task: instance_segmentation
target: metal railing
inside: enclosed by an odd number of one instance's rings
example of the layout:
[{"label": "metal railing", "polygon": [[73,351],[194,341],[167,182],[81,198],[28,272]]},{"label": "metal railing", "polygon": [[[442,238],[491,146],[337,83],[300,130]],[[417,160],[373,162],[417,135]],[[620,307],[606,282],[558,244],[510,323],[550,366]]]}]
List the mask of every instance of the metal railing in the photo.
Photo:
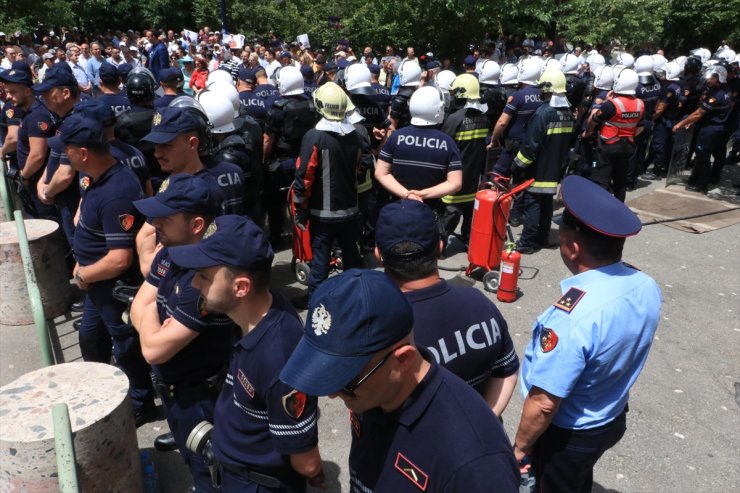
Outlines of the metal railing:
[{"label": "metal railing", "polygon": [[[14,220],[17,231],[19,247],[36,330],[36,334],[41,351],[42,365],[47,366],[55,365],[55,361],[51,347],[50,336],[30,251],[24,220],[21,211],[14,210],[12,197],[6,174],[6,165],[4,161],[0,160],[2,167],[0,182],[0,193],[8,220]],[[62,493],[79,493],[80,489],[77,474],[73,439],[68,408],[65,403],[57,403],[51,409],[52,414],[59,483],[59,488]]]}]

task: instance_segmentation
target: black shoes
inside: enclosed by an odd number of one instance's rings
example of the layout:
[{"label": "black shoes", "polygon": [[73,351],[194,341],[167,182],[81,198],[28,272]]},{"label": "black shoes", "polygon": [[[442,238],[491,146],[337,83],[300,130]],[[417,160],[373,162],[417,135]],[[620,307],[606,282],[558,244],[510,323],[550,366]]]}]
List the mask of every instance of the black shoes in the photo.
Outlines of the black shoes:
[{"label": "black shoes", "polygon": [[82,312],[84,309],[84,300],[82,300],[72,304],[70,307],[70,311],[73,312]]},{"label": "black shoes", "polygon": [[154,441],[154,448],[159,451],[172,451],[177,449],[176,441],[175,440],[173,434],[170,432],[157,436]]},{"label": "black shoes", "polygon": [[522,221],[520,217],[515,216],[511,216],[508,221],[509,225],[513,227],[517,227],[521,225]]},{"label": "black shoes", "polygon": [[156,420],[157,416],[157,412],[155,404],[152,402],[148,404],[145,404],[134,413],[135,417],[135,424],[137,428],[149,422]]},{"label": "black shoes", "polygon": [[79,331],[81,327],[81,325],[82,319],[80,318],[75,320],[74,320],[72,325],[74,329],[74,330]]},{"label": "black shoes", "polygon": [[705,187],[701,187],[696,185],[690,184],[691,185],[687,185],[685,189],[688,191],[694,192],[698,192],[706,195],[708,193],[708,189]]},{"label": "black shoes", "polygon": [[524,255],[528,255],[533,254],[539,250],[540,249],[532,246],[517,246],[516,249],[520,254]]}]

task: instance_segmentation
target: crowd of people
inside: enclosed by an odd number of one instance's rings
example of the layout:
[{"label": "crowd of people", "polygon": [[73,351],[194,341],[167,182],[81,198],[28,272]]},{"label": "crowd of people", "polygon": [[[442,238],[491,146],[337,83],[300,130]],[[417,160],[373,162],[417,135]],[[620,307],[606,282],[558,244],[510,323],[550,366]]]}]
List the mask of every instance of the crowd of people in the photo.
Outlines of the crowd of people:
[{"label": "crowd of people", "polygon": [[[701,193],[721,178],[729,140],[734,139],[730,159],[738,155],[738,56],[726,45],[712,53],[702,48],[669,61],[664,53],[572,46],[568,42],[507,37],[470,47],[460,65],[386,45],[382,54],[369,45],[355,52],[347,40],[339,40],[333,50],[311,49],[277,36],[236,47],[206,27],[195,33],[154,30],[87,36],[77,31],[0,35],[1,143],[6,173],[28,216],[59,221],[67,243],[70,276],[86,297],[72,309],[80,311],[79,342],[84,361],[115,362],[128,375],[136,425],[154,419],[156,394],[161,398],[171,432],[155,439],[157,449],[178,450],[191,470],[194,491],[305,491],[307,483],[321,488],[325,481],[318,443],[318,396],[340,397],[349,409],[352,437],[349,465],[352,491],[518,491],[521,465],[530,460],[541,491],[591,491],[594,463],[625,434],[628,394],[646,360],[659,318],[661,298],[655,281],[620,260],[625,239],[640,232],[640,220],[622,203],[640,176],[658,179],[670,169],[673,135],[694,128],[693,167],[687,188]],[[506,186],[533,180],[514,205],[508,222],[524,225],[516,247],[524,255],[549,247],[554,195],[559,191],[566,210],[556,219],[562,260],[574,276],[562,282],[563,296],[536,320],[521,365],[503,317],[494,304],[476,289],[448,285],[439,275],[438,263],[452,238],[469,243],[477,187],[489,179]],[[275,252],[307,233],[312,253],[307,294],[288,302],[270,277]],[[519,381],[526,401],[512,445],[499,421]],[[188,435],[204,421],[213,423],[213,434],[203,447],[189,447]],[[366,269],[363,255],[374,255],[385,272]],[[338,254],[345,272],[328,277]],[[304,325],[294,308],[308,309]],[[125,286],[136,288],[128,303]]]}]

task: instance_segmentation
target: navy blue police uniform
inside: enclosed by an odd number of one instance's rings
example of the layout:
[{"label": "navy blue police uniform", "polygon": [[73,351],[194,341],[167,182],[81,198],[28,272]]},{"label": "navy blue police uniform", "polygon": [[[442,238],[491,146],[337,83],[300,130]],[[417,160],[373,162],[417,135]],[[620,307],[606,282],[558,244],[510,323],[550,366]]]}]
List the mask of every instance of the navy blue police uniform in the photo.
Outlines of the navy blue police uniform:
[{"label": "navy blue police uniform", "polygon": [[[114,249],[135,249],[135,233],[144,220],[134,208],[133,202],[143,197],[143,192],[135,174],[121,163],[115,163],[96,180],[91,180],[83,201],[74,235],[74,255],[81,268],[96,263]],[[149,375],[149,366],[143,358],[138,336],[135,330],[121,319],[126,306],[113,297],[113,289],[118,277],[93,283],[87,292],[79,335],[79,342],[83,360],[104,363],[110,363],[111,351],[117,363],[127,376],[130,382],[129,393],[137,413],[150,413],[154,409],[152,384]],[[99,142],[103,141],[102,131],[96,122],[78,115],[70,117],[63,122],[60,135],[54,138],[56,147],[67,145],[83,145],[93,140]],[[84,143],[77,139],[87,139]]]},{"label": "navy blue police uniform", "polygon": [[[302,330],[300,318],[282,295],[272,291],[272,304],[261,320],[234,345],[224,385],[216,403],[211,448],[221,476],[221,492],[269,492],[296,493],[306,491],[306,480],[291,467],[290,456],[312,450],[318,444],[318,400],[287,385],[277,377],[301,338]],[[269,271],[274,255],[261,230],[248,219],[223,215],[215,220],[215,231],[198,244],[172,248],[170,252],[174,261],[189,268],[201,268],[222,265],[254,271]]]},{"label": "navy blue police uniform", "polygon": [[[99,101],[110,106],[114,114],[117,115],[131,108],[131,104],[125,93],[117,92],[113,93],[105,93],[95,98]],[[121,80],[121,75],[117,67],[107,62],[103,62],[100,66],[99,73],[99,78],[107,85],[118,85]]]},{"label": "navy blue police uniform", "polygon": [[409,108],[410,99],[414,91],[415,87],[400,87],[397,93],[392,96],[390,106],[390,117],[396,121],[396,128],[399,129],[410,126],[411,116]]},{"label": "navy blue police uniform", "polygon": [[638,80],[638,84],[636,88],[636,96],[644,102],[644,114],[642,124],[643,129],[641,133],[635,137],[635,151],[630,159],[630,166],[627,175],[627,186],[630,188],[635,188],[637,184],[637,177],[644,172],[647,166],[646,155],[648,144],[652,135],[654,123],[653,116],[661,90],[660,82],[651,75],[649,76],[640,76]]},{"label": "navy blue police uniform", "polygon": [[[19,126],[25,113],[21,108],[16,108],[13,102],[9,98],[3,105],[0,114],[0,145],[4,144],[8,131],[8,126]],[[18,165],[16,151],[12,151],[2,158],[7,160],[8,164],[11,169],[18,169]]]},{"label": "navy blue police uniform", "polygon": [[[352,441],[349,459],[350,491],[354,493],[391,492],[466,492],[489,491],[495,477],[495,491],[516,492],[519,486],[519,472],[508,440],[501,424],[477,392],[438,363],[426,348],[420,346],[412,357],[425,360],[424,369],[428,368],[403,403],[393,410],[374,407],[360,413],[350,412]],[[414,323],[412,310],[403,294],[385,274],[376,271],[351,269],[328,280],[319,287],[311,303],[303,337],[281,374],[283,381],[309,393],[321,395],[355,392],[359,401],[361,382],[348,390],[348,386],[379,353],[387,351],[386,361],[411,333]],[[372,399],[371,391],[367,389],[362,401]],[[349,408],[354,400],[349,398],[344,402]],[[356,303],[347,304],[345,299],[354,299]],[[382,361],[369,374],[381,368]]]},{"label": "navy blue police uniform", "polygon": [[504,145],[500,156],[494,168],[495,172],[504,176],[510,176],[511,172],[512,163],[518,152],[521,142],[524,138],[527,124],[537,109],[542,103],[539,88],[532,86],[527,86],[515,92],[509,97],[505,106],[502,112],[512,117],[508,125],[504,132],[503,137]]},{"label": "navy blue police uniform", "polygon": [[732,97],[725,84],[709,89],[701,98],[700,107],[705,113],[697,126],[697,134],[695,151],[696,155],[694,168],[689,179],[689,184],[695,186],[701,191],[706,192],[709,184],[719,182],[722,170],[726,160],[726,153],[728,137],[727,127],[732,105]]},{"label": "navy blue police uniform", "polygon": [[672,127],[680,120],[681,115],[680,106],[683,102],[682,90],[678,82],[673,81],[668,83],[661,91],[658,101],[667,105],[661,115],[654,121],[652,147],[654,155],[654,175],[666,174],[670,162],[673,143]]},{"label": "navy blue police uniform", "polygon": [[[199,292],[191,284],[196,271],[178,266],[170,257],[169,247],[165,246],[156,253],[145,282],[157,288],[156,302],[160,325],[170,317],[198,335],[166,362],[152,365],[154,383],[163,402],[166,417],[179,451],[190,468],[196,492],[209,492],[214,490],[209,469],[203,457],[188,450],[186,444],[188,435],[202,420],[213,422],[215,403],[226,373],[231,346],[239,331],[238,326],[225,315],[209,313]],[[220,190],[202,179],[189,175],[176,175],[171,178],[168,186],[154,197],[135,202],[134,206],[148,218],[166,217],[181,212],[201,215],[214,216],[219,212]]]},{"label": "navy blue police uniform", "polygon": [[[585,140],[582,144],[581,151],[581,163],[578,172],[581,176],[590,176],[592,169],[596,167],[598,159],[596,145],[596,136]],[[607,99],[608,91],[602,89],[594,88],[589,104],[581,123],[581,132],[585,131],[588,125],[588,118],[595,110],[599,110],[601,106]],[[595,131],[601,127],[597,125]]]},{"label": "navy blue police uniform", "polygon": [[[252,117],[259,122],[264,130],[267,115],[267,111],[271,105],[273,96],[266,96],[268,90],[263,88],[258,93],[257,86],[250,90],[239,91],[241,110],[243,113]],[[256,84],[256,71],[242,67],[239,72],[239,79],[247,83]]]},{"label": "navy blue police uniform", "polygon": [[[660,318],[661,293],[653,278],[620,261],[583,271],[561,282],[562,296],[538,317],[523,356],[520,384],[525,397],[535,386],[561,400],[551,423],[531,447],[531,458],[539,490],[544,493],[570,491],[591,491],[594,466],[602,454],[621,439],[626,429],[626,416],[629,392],[645,364]],[[565,211],[556,222],[583,235],[595,235],[603,240],[610,237],[616,240],[637,234],[642,226],[638,217],[623,204],[595,184],[580,176],[568,176],[561,187]],[[529,423],[520,424],[520,429],[533,425]]]}]

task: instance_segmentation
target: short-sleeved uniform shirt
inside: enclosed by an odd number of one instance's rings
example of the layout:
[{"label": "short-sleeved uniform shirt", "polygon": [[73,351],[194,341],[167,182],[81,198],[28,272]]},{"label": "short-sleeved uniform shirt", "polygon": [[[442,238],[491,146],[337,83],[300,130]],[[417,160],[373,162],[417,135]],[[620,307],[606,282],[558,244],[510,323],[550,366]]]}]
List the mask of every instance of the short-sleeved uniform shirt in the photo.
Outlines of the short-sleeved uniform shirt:
[{"label": "short-sleeved uniform shirt", "polygon": [[169,94],[166,94],[159,97],[154,100],[153,105],[156,108],[162,108],[167,107],[175,99],[181,96],[177,94],[173,95]]},{"label": "short-sleeved uniform shirt", "polygon": [[[275,85],[269,84],[260,84],[254,87],[254,92],[257,96],[266,100],[276,100],[279,96],[279,91]],[[269,109],[269,106],[266,107]]]},{"label": "short-sleeved uniform shirt", "polygon": [[432,366],[423,379],[399,410],[386,414],[380,407],[359,414],[351,413],[352,441],[349,460],[350,476],[350,492],[355,493],[404,493],[475,492],[492,491],[492,484],[496,492],[518,492],[520,474],[510,443],[501,424],[481,397],[460,379],[438,364],[424,348],[419,349]]},{"label": "short-sleeved uniform shirt", "polygon": [[57,122],[53,116],[44,105],[38,102],[34,102],[27,114],[23,118],[20,124],[18,132],[18,140],[16,148],[18,163],[20,169],[24,169],[30,150],[30,138],[43,138],[47,139],[54,136],[57,126]]},{"label": "short-sleeved uniform shirt", "polygon": [[133,205],[134,201],[143,198],[143,192],[135,173],[120,163],[116,163],[88,186],[81,208],[79,220],[74,235],[74,247],[75,257],[81,266],[89,265],[99,260],[107,254],[109,250],[121,248],[134,248],[136,233],[143,220]]},{"label": "short-sleeved uniform shirt", "polygon": [[134,172],[139,180],[143,190],[145,190],[145,184],[151,177],[150,171],[146,164],[146,160],[142,152],[133,146],[116,139],[117,140],[109,141],[111,155],[118,161],[122,163]]},{"label": "short-sleeved uniform shirt", "polygon": [[670,122],[676,122],[680,116],[680,110],[679,106],[683,99],[682,90],[680,86],[677,82],[671,82],[662,88],[658,101],[660,103],[664,103],[667,105],[662,114],[663,120]]},{"label": "short-sleeved uniform shirt", "polygon": [[540,92],[538,88],[533,86],[527,86],[513,93],[507,100],[503,113],[511,116],[511,119],[504,133],[504,139],[521,140],[524,138],[526,126],[527,123],[537,109],[542,103]]},{"label": "short-sleeved uniform shirt", "polygon": [[109,106],[110,106],[114,113],[116,115],[130,109],[132,105],[131,104],[126,95],[122,93],[116,94],[104,94],[98,97],[97,100]]},{"label": "short-sleeved uniform shirt", "polygon": [[[57,207],[76,211],[80,200],[79,186],[74,186],[78,181],[77,172],[75,178],[70,186],[61,191],[54,196],[54,202]],[[50,146],[46,167],[45,182],[47,185],[61,165],[71,166],[69,159],[64,150],[63,146],[56,148]],[[73,114],[74,110],[60,118],[55,117],[55,126],[54,135],[60,134],[60,127],[63,120]]]},{"label": "short-sleeved uniform shirt", "polygon": [[727,88],[723,86],[711,88],[701,97],[700,104],[700,108],[706,112],[702,120],[702,126],[720,126],[726,124],[730,113],[732,100],[731,95]]},{"label": "short-sleeved uniform shirt", "polygon": [[273,292],[272,307],[255,328],[235,344],[225,383],[216,404],[212,441],[215,458],[222,463],[244,467],[276,477],[299,491],[305,490],[305,479],[290,466],[290,455],[309,451],[318,444],[317,422],[318,418],[317,399],[297,391],[280,381],[279,374],[302,336],[303,328],[298,316],[283,296]]},{"label": "short-sleeved uniform shirt", "polygon": [[661,87],[659,81],[654,81],[651,83],[647,82],[645,83],[639,82],[636,88],[636,96],[644,102],[645,106],[645,112],[644,119],[649,120],[651,119],[661,91]]},{"label": "short-sleeved uniform shirt", "polygon": [[426,347],[433,355],[437,362],[465,381],[483,396],[489,378],[503,378],[516,373],[519,367],[519,361],[508,331],[507,323],[495,305],[477,289],[449,285],[445,280],[422,289],[405,292],[414,312],[414,337],[417,344]]},{"label": "short-sleeved uniform shirt", "polygon": [[216,161],[212,159],[206,158],[203,161],[205,168],[197,173],[194,173],[199,177],[213,181],[218,185],[223,194],[223,201],[221,205],[221,210],[222,214],[227,214],[244,215],[244,172],[239,166],[225,161]]},{"label": "short-sleeved uniform shirt", "polygon": [[253,117],[264,126],[264,123],[266,119],[268,107],[268,101],[271,105],[269,98],[262,97],[255,91],[241,91],[239,94],[241,109],[248,115]]},{"label": "short-sleeved uniform shirt", "polygon": [[660,317],[661,293],[655,281],[645,274],[620,262],[580,273],[561,282],[563,296],[553,305],[547,308],[536,320],[531,340],[525,351],[520,378],[522,393],[526,396],[534,385],[562,399],[559,409],[552,422],[556,426],[568,429],[589,429],[607,424],[620,415],[628,402],[629,390],[636,380],[646,361]]},{"label": "short-sleeved uniform shirt", "polygon": [[152,366],[157,375],[164,383],[172,385],[180,384],[191,385],[200,383],[224,370],[229,362],[231,346],[239,331],[238,326],[226,315],[208,313],[199,291],[192,286],[192,281],[195,271],[181,268],[171,260],[167,246],[157,251],[146,281],[157,288],[157,307],[160,323],[171,317],[189,329],[198,333],[197,337],[166,362]]},{"label": "short-sleeved uniform shirt", "polygon": [[453,139],[439,129],[428,127],[408,126],[394,132],[384,145],[380,153],[379,158],[391,164],[391,173],[399,183],[409,189],[422,190],[440,183],[446,180],[448,172],[462,170],[462,163],[457,145]]}]

